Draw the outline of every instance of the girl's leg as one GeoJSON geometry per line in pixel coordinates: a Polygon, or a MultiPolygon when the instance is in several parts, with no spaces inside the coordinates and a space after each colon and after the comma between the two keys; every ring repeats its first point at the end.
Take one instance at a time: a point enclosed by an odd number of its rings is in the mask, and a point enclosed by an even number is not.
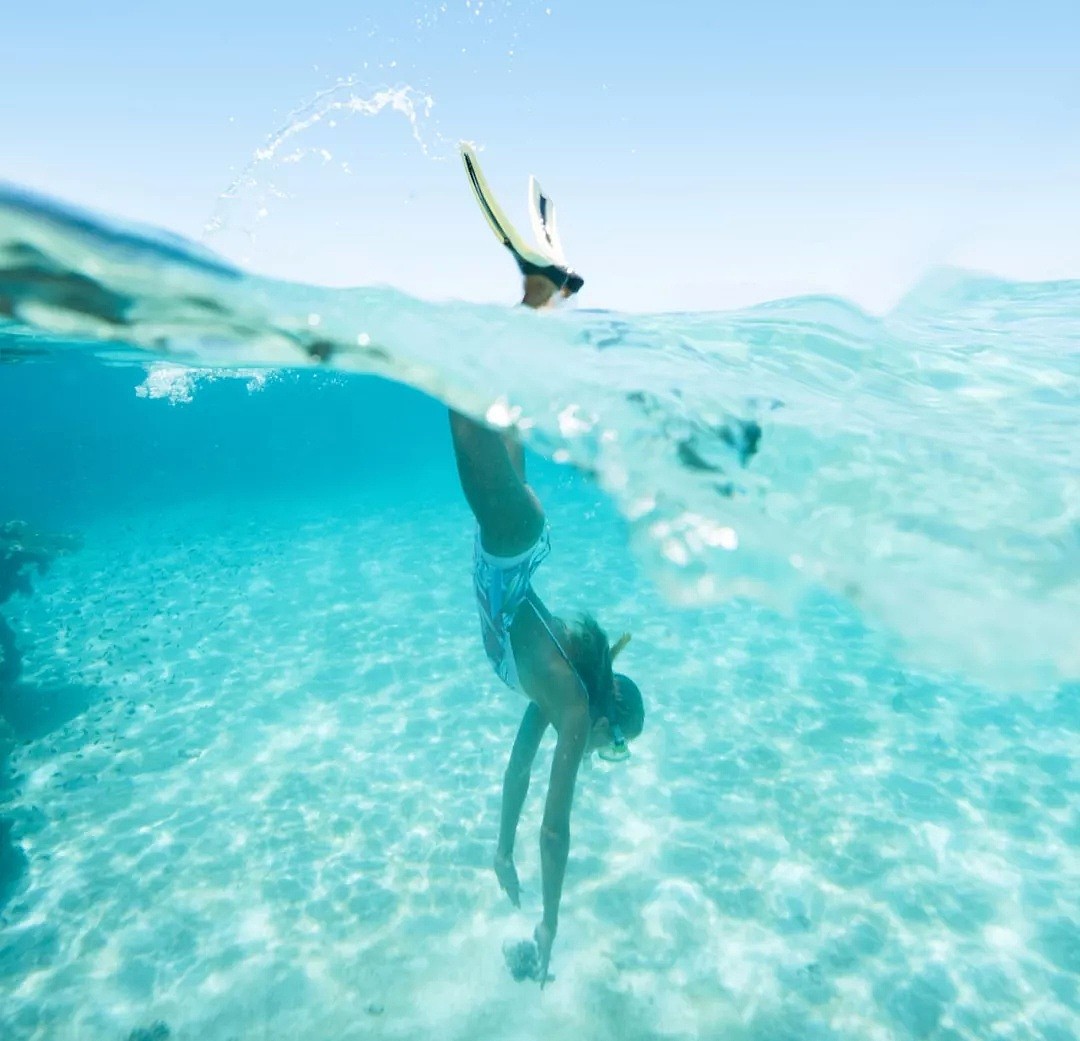
{"type": "Polygon", "coordinates": [[[519,480],[528,488],[525,469],[524,447],[520,440],[508,434],[502,434],[501,436],[512,466],[519,480]]]}
{"type": "Polygon", "coordinates": [[[482,544],[487,551],[500,556],[514,556],[530,548],[539,536],[544,524],[543,510],[533,491],[525,484],[523,451],[520,445],[504,435],[451,410],[450,423],[460,482],[466,498],[479,524],[482,544]]]}

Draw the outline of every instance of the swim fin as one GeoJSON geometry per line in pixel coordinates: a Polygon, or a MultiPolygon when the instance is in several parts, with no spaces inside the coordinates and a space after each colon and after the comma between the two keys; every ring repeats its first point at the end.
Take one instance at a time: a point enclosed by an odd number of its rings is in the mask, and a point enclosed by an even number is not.
{"type": "Polygon", "coordinates": [[[530,178],[529,191],[529,207],[532,226],[539,243],[537,249],[528,245],[510,222],[494,197],[482,173],[474,148],[466,141],[459,146],[469,181],[481,210],[497,239],[511,252],[524,275],[540,275],[548,279],[560,289],[575,293],[583,287],[584,279],[570,269],[566,263],[555,220],[554,205],[541,189],[535,177],[530,178]]]}
{"type": "Polygon", "coordinates": [[[543,192],[535,176],[530,176],[529,189],[530,219],[536,240],[547,247],[546,252],[556,263],[564,268],[568,267],[557,230],[554,203],[543,192]]]}

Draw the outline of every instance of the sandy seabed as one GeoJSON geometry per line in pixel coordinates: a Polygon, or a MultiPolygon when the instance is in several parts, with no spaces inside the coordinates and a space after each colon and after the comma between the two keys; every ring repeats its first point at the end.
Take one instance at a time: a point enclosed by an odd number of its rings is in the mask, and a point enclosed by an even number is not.
{"type": "Polygon", "coordinates": [[[7,605],[27,661],[18,697],[37,700],[41,719],[72,717],[19,746],[13,787],[0,792],[0,813],[12,817],[29,868],[0,925],[0,1036],[11,1041],[125,1041],[133,1030],[166,1023],[173,1041],[406,1038],[630,1040],[656,1038],[1066,1041],[1080,1036],[1080,713],[1074,687],[1017,699],[904,669],[885,638],[867,632],[851,612],[823,597],[787,619],[745,603],[683,614],[666,609],[635,574],[618,532],[552,509],[555,551],[536,584],[556,612],[589,606],[612,632],[634,631],[623,665],[646,691],[648,724],[629,765],[586,768],[579,787],[563,913],[548,990],[510,979],[501,944],[527,936],[539,915],[538,830],[546,744],[518,837],[525,910],[513,910],[491,873],[501,776],[524,701],[501,688],[482,655],[470,583],[471,530],[459,503],[334,501],[189,504],[163,515],[120,517],[86,532],[84,550],[58,563],[33,596],[7,605]]]}

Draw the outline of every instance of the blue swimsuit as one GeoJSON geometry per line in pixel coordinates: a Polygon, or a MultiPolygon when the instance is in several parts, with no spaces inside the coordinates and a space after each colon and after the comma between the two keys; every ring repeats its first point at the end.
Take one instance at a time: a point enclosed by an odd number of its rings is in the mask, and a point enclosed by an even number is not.
{"type": "Polygon", "coordinates": [[[478,604],[485,650],[498,676],[512,689],[521,690],[520,681],[511,643],[510,630],[517,611],[530,596],[532,575],[550,552],[550,532],[546,523],[537,541],[529,550],[512,557],[502,557],[491,554],[482,548],[479,530],[476,536],[474,554],[474,585],[478,604]]]}

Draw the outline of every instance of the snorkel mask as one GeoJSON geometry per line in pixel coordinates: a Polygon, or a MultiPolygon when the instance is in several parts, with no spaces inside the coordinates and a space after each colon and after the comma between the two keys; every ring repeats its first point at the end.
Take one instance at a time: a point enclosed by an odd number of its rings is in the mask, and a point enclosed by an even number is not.
{"type": "MultiPolygon", "coordinates": [[[[628,743],[619,724],[615,722],[616,718],[615,688],[613,682],[606,710],[612,739],[609,744],[597,749],[597,756],[607,762],[621,762],[630,759],[630,752],[628,743]]],[[[613,646],[611,652],[612,662],[631,640],[631,634],[623,633],[613,646]]]]}
{"type": "Polygon", "coordinates": [[[598,757],[607,762],[619,762],[628,760],[630,756],[629,747],[618,724],[611,724],[610,728],[612,736],[612,742],[596,750],[598,757]]]}

